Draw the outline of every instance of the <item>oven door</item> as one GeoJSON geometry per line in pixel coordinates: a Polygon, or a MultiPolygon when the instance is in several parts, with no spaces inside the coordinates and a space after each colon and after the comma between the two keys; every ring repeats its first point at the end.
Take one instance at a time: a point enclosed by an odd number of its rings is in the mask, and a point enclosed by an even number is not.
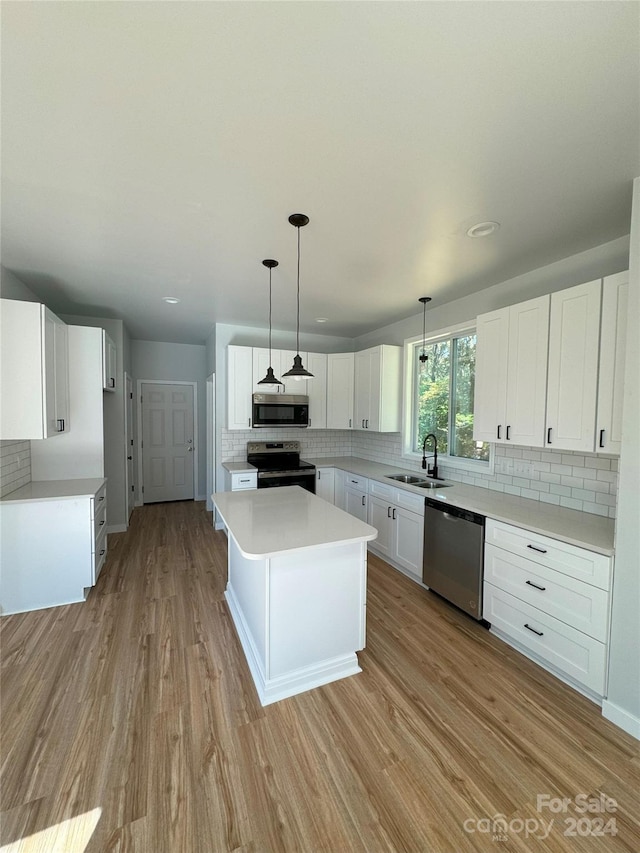
{"type": "Polygon", "coordinates": [[[258,474],[258,488],[273,488],[297,485],[315,494],[315,481],[316,483],[315,469],[304,473],[300,472],[262,472],[258,474]]]}
{"type": "Polygon", "coordinates": [[[309,422],[309,409],[308,398],[291,395],[259,395],[255,394],[253,400],[253,418],[252,422],[254,428],[281,427],[306,428],[309,422]]]}

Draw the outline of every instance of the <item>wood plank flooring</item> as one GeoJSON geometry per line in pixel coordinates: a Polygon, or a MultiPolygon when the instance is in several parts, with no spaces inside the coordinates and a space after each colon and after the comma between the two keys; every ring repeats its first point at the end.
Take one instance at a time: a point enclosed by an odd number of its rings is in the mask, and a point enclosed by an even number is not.
{"type": "Polygon", "coordinates": [[[226,575],[226,537],[213,529],[203,504],[189,502],[136,508],[129,532],[110,537],[108,561],[86,603],[6,617],[0,622],[2,779],[0,793],[2,853],[231,853],[450,853],[469,851],[640,851],[640,744],[603,719],[598,708],[489,634],[485,629],[370,555],[367,648],[360,656],[363,673],[264,708],[260,706],[223,597],[226,575]],[[537,811],[537,795],[572,798],[602,794],[616,799],[617,811],[602,815],[537,811]],[[486,830],[492,817],[503,814],[508,830],[498,838],[486,830]],[[615,819],[617,834],[593,835],[610,817],[615,819]],[[572,836],[566,818],[587,818],[572,836]],[[545,840],[541,822],[555,821],[545,840]]]}

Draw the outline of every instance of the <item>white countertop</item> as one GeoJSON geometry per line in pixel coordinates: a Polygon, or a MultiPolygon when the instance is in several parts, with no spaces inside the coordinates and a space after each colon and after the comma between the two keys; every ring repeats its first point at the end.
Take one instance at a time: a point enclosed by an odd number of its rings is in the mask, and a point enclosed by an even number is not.
{"type": "Polygon", "coordinates": [[[81,497],[91,498],[107,481],[103,478],[92,478],[90,479],[79,479],[40,481],[33,481],[0,499],[0,503],[10,503],[48,500],[71,499],[81,497]]]}
{"type": "Polygon", "coordinates": [[[212,499],[223,521],[236,542],[242,554],[249,559],[260,559],[323,546],[374,540],[378,535],[376,529],[332,505],[299,486],[289,486],[275,489],[268,489],[213,493],[212,499]]]}
{"type": "Polygon", "coordinates": [[[251,465],[246,462],[224,461],[222,463],[222,467],[231,473],[254,473],[258,470],[255,466],[251,465]]]}
{"type": "Polygon", "coordinates": [[[318,467],[334,467],[365,477],[380,480],[399,489],[441,501],[544,535],[609,556],[614,553],[614,520],[534,500],[509,495],[480,487],[467,485],[451,480],[445,481],[452,485],[445,489],[428,491],[387,479],[385,475],[399,473],[420,474],[414,470],[404,469],[355,457],[338,457],[312,458],[304,458],[318,467]]]}

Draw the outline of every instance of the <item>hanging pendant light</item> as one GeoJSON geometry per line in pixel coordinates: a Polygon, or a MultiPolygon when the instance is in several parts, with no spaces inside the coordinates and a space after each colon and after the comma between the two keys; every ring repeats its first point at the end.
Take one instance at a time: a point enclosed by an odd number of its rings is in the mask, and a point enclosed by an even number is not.
{"type": "Polygon", "coordinates": [[[269,364],[265,378],[259,381],[257,384],[273,385],[283,385],[283,383],[275,377],[272,366],[272,283],[271,279],[272,275],[272,269],[278,266],[278,260],[266,259],[261,263],[269,269],[269,364]]]}
{"type": "Polygon", "coordinates": [[[423,306],[423,333],[422,350],[419,358],[421,371],[425,369],[428,360],[428,356],[426,353],[426,304],[431,301],[431,297],[422,297],[418,300],[423,306]]]}
{"type": "Polygon", "coordinates": [[[296,355],[291,369],[282,376],[298,379],[314,377],[311,373],[304,368],[299,351],[300,303],[300,228],[307,225],[309,221],[309,217],[303,214],[293,214],[288,217],[288,222],[297,228],[297,320],[296,343],[296,355]]]}

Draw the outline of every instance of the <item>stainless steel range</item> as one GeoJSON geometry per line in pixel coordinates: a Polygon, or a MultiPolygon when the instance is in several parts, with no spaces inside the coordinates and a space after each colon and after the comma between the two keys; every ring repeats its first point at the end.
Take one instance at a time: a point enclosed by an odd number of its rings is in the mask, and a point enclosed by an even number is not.
{"type": "Polygon", "coordinates": [[[300,441],[285,441],[283,442],[248,442],[247,447],[247,462],[258,469],[257,482],[259,488],[269,488],[285,486],[298,485],[315,494],[315,486],[316,472],[315,465],[300,459],[300,441]]]}

